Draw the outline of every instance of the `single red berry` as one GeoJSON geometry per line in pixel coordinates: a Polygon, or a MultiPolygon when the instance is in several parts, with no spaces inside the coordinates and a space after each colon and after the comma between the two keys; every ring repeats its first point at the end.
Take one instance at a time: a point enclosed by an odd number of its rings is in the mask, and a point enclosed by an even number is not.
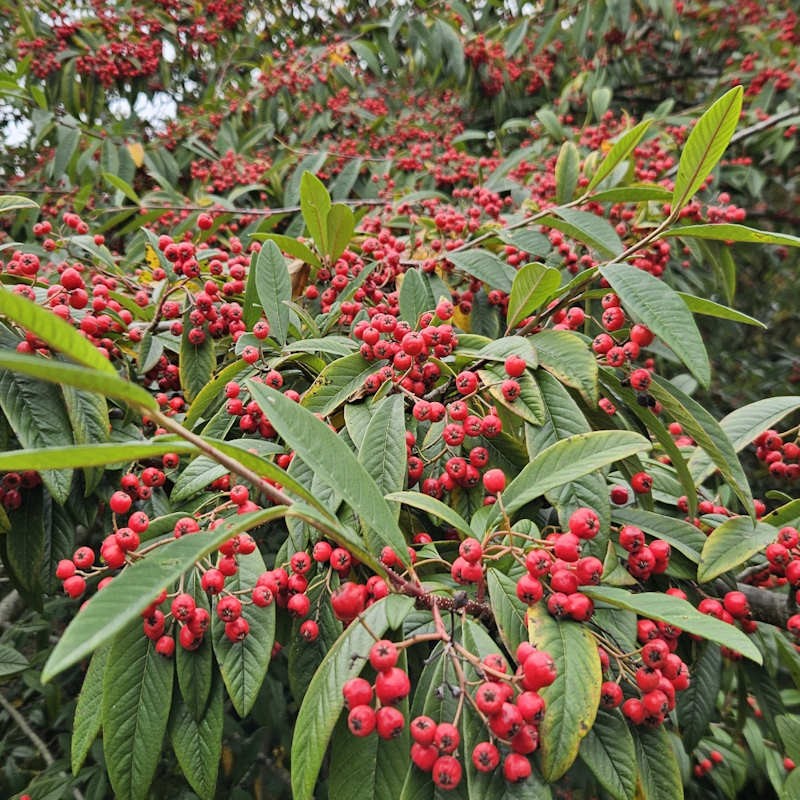
{"type": "Polygon", "coordinates": [[[165,657],[168,658],[172,657],[174,653],[176,644],[174,637],[167,635],[163,635],[155,642],[155,648],[156,652],[165,657]]]}
{"type": "Polygon", "coordinates": [[[241,617],[242,608],[241,603],[237,597],[230,595],[226,595],[218,600],[216,610],[218,617],[226,623],[234,621],[241,617]]]}
{"type": "Polygon", "coordinates": [[[231,621],[225,623],[225,627],[224,629],[225,635],[231,642],[240,642],[249,634],[249,623],[243,617],[239,617],[231,621]]]}
{"type": "Polygon", "coordinates": [[[393,667],[379,673],[376,679],[375,686],[375,691],[379,701],[384,705],[391,705],[398,702],[408,695],[411,688],[410,679],[405,671],[397,667],[393,667]]]}
{"type": "Polygon", "coordinates": [[[623,692],[619,684],[613,681],[607,681],[602,684],[601,689],[601,698],[600,702],[602,707],[606,709],[611,709],[616,708],[623,702],[623,692]]]}
{"type": "Polygon", "coordinates": [[[189,619],[197,606],[193,597],[186,593],[181,593],[174,598],[171,605],[171,612],[173,617],[177,620],[183,622],[189,619]]]}
{"type": "Polygon", "coordinates": [[[114,513],[119,514],[124,514],[128,512],[133,502],[131,497],[127,492],[121,491],[115,491],[109,500],[109,506],[114,513]]]}
{"type": "Polygon", "coordinates": [[[653,478],[646,472],[641,472],[634,474],[631,478],[631,486],[634,492],[638,494],[646,494],[651,491],[653,484],[653,478]]]}
{"type": "Polygon", "coordinates": [[[527,366],[525,359],[521,356],[517,355],[511,355],[505,360],[504,365],[505,372],[512,378],[520,377],[524,372],[527,366]]]}
{"type": "Polygon", "coordinates": [[[58,562],[55,574],[58,579],[63,581],[73,576],[77,570],[74,561],[67,559],[63,559],[58,562]]]}
{"type": "Polygon", "coordinates": [[[64,580],[63,587],[66,594],[72,599],[76,599],[82,595],[86,588],[86,581],[81,575],[72,575],[64,580]]]}
{"type": "Polygon", "coordinates": [[[416,767],[426,772],[430,772],[439,757],[438,750],[432,744],[426,745],[421,744],[415,741],[412,745],[410,751],[411,760],[416,767]]]}
{"type": "Polygon", "coordinates": [[[351,709],[359,705],[368,705],[372,702],[373,692],[371,685],[366,679],[360,677],[356,677],[345,682],[342,689],[343,696],[348,707],[351,709]]]}
{"type": "Polygon", "coordinates": [[[73,555],[73,562],[78,569],[88,569],[94,564],[95,558],[95,554],[91,547],[84,546],[77,549],[73,555]]]}
{"type": "Polygon", "coordinates": [[[403,714],[399,710],[392,706],[383,706],[376,712],[376,728],[379,737],[383,739],[392,739],[400,736],[404,728],[405,720],[403,714]]]}
{"type": "MultiPolygon", "coordinates": [[[[318,624],[315,620],[307,619],[299,626],[299,634],[305,641],[310,642],[316,641],[320,633],[318,624]]],[[[266,587],[261,587],[267,590],[266,587]]]]}
{"type": "Polygon", "coordinates": [[[510,752],[506,757],[503,764],[503,772],[505,779],[511,783],[519,783],[525,780],[531,775],[532,769],[530,761],[524,755],[514,752],[510,752]]]}
{"type": "Polygon", "coordinates": [[[348,729],[355,735],[361,737],[369,736],[375,728],[376,724],[376,715],[374,710],[371,706],[365,705],[358,705],[351,709],[348,715],[348,729]]]}
{"type": "Polygon", "coordinates": [[[430,717],[422,715],[415,718],[410,724],[410,731],[412,739],[417,743],[424,746],[432,745],[436,734],[437,725],[435,721],[430,717]]]}
{"type": "Polygon", "coordinates": [[[379,640],[372,645],[369,656],[370,663],[375,670],[380,671],[384,671],[390,669],[396,665],[399,653],[394,643],[388,640],[379,640]]]}
{"type": "Polygon", "coordinates": [[[458,729],[452,723],[442,722],[437,725],[434,738],[434,743],[441,754],[451,754],[456,750],[460,742],[460,735],[458,729]]]}
{"type": "Polygon", "coordinates": [[[500,753],[497,747],[492,742],[484,741],[479,743],[473,748],[472,755],[472,761],[476,769],[481,772],[492,772],[500,764],[500,753]]]}
{"type": "Polygon", "coordinates": [[[493,714],[499,712],[506,699],[506,693],[501,684],[492,681],[488,681],[481,684],[478,688],[475,694],[475,702],[478,709],[485,714],[493,714]]]}
{"type": "Polygon", "coordinates": [[[496,494],[500,493],[505,489],[506,483],[506,477],[504,471],[498,468],[497,468],[486,471],[483,476],[483,484],[486,491],[492,494],[496,494]]]}
{"type": "Polygon", "coordinates": [[[523,665],[524,677],[523,684],[527,690],[536,691],[543,687],[551,685],[557,676],[556,666],[552,658],[546,651],[539,650],[535,650],[526,659],[523,665]]]}
{"type": "Polygon", "coordinates": [[[456,788],[460,783],[462,776],[462,768],[460,762],[454,757],[450,755],[443,755],[438,758],[434,764],[432,770],[432,776],[434,784],[439,788],[443,790],[451,790],[456,788]]]}
{"type": "Polygon", "coordinates": [[[307,616],[310,610],[310,599],[307,594],[303,593],[298,593],[290,596],[287,603],[287,609],[294,617],[303,618],[307,616]]]}

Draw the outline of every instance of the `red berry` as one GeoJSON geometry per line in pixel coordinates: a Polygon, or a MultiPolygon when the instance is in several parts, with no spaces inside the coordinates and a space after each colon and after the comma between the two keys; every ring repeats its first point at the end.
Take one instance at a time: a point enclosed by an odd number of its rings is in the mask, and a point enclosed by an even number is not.
{"type": "Polygon", "coordinates": [[[430,717],[422,715],[415,718],[410,724],[410,731],[412,739],[417,743],[425,746],[433,744],[436,733],[437,725],[435,721],[430,717]]]}
{"type": "Polygon", "coordinates": [[[496,745],[487,741],[477,743],[472,752],[472,762],[477,770],[483,772],[492,772],[500,764],[500,753],[496,745]]]}
{"type": "Polygon", "coordinates": [[[404,727],[405,721],[403,714],[397,709],[391,706],[383,706],[376,712],[376,728],[379,737],[383,739],[390,739],[398,737],[402,732],[404,727]]]}
{"type": "Polygon", "coordinates": [[[517,355],[511,355],[505,360],[504,365],[505,372],[512,378],[520,377],[524,372],[527,366],[525,359],[521,356],[517,355]]]}
{"type": "MultiPolygon", "coordinates": [[[[319,626],[317,622],[311,619],[307,619],[300,625],[299,632],[300,635],[305,641],[310,642],[316,641],[319,636],[319,626]]],[[[262,587],[268,591],[269,591],[266,587],[262,587]]]]}
{"type": "Polygon", "coordinates": [[[63,559],[58,562],[55,574],[58,579],[63,581],[73,576],[76,571],[76,566],[73,560],[63,559]]]}
{"type": "Polygon", "coordinates": [[[503,491],[506,485],[506,477],[504,471],[496,468],[487,471],[483,476],[483,484],[486,491],[492,494],[497,494],[503,491]]]}
{"type": "Polygon", "coordinates": [[[375,692],[381,704],[390,705],[400,701],[409,694],[411,687],[409,677],[405,671],[397,667],[393,667],[385,671],[379,673],[376,679],[375,686],[375,692]]]}
{"type": "Polygon", "coordinates": [[[434,764],[432,770],[432,776],[434,784],[439,788],[443,790],[451,790],[456,788],[460,783],[462,776],[462,768],[460,763],[455,757],[448,755],[443,755],[438,758],[434,764]]]}
{"type": "Polygon", "coordinates": [[[452,723],[444,722],[437,725],[434,738],[434,743],[441,754],[451,754],[456,750],[460,742],[460,735],[458,729],[452,723]]]}
{"type": "Polygon", "coordinates": [[[537,692],[540,688],[551,685],[557,676],[555,664],[552,658],[546,651],[536,650],[526,658],[523,665],[524,675],[524,679],[523,683],[526,689],[537,692]]]}
{"type": "Polygon", "coordinates": [[[394,643],[388,640],[379,640],[372,645],[369,656],[370,663],[375,670],[380,671],[384,671],[390,669],[396,665],[398,658],[398,651],[394,643]]]}
{"type": "Polygon", "coordinates": [[[532,769],[530,762],[525,756],[515,752],[511,752],[506,757],[503,764],[503,773],[506,780],[512,783],[518,783],[524,781],[531,775],[532,769]]]}
{"type": "Polygon", "coordinates": [[[348,707],[351,709],[359,705],[368,705],[372,702],[373,694],[372,687],[366,679],[360,677],[356,677],[345,682],[342,689],[343,696],[348,707]]]}
{"type": "Polygon", "coordinates": [[[126,514],[132,505],[132,498],[127,492],[121,491],[115,491],[109,500],[109,506],[114,513],[119,514],[126,514]]]}
{"type": "Polygon", "coordinates": [[[172,657],[174,653],[176,644],[174,637],[167,635],[163,635],[155,642],[155,651],[166,658],[172,657]]]}
{"type": "Polygon", "coordinates": [[[72,575],[64,580],[63,587],[66,594],[72,599],[76,599],[82,595],[86,588],[86,581],[82,576],[76,575],[72,575]]]}
{"type": "Polygon", "coordinates": [[[365,737],[371,734],[376,725],[376,714],[372,707],[367,705],[358,705],[351,709],[348,715],[348,729],[355,735],[361,737],[365,737]]]}

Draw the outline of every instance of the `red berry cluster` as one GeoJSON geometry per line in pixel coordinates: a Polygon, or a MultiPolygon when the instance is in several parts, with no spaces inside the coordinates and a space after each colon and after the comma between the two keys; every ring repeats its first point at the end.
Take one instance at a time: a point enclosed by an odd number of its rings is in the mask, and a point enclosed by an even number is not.
{"type": "Polygon", "coordinates": [[[33,489],[41,484],[41,478],[38,472],[27,470],[20,472],[6,472],[0,479],[0,503],[6,511],[13,511],[20,508],[23,502],[23,491],[33,489]]]}
{"type": "MultiPolygon", "coordinates": [[[[485,725],[488,738],[476,744],[470,755],[474,769],[486,773],[493,772],[502,762],[505,779],[513,783],[524,781],[533,772],[529,756],[537,749],[539,740],[538,728],[544,716],[545,703],[538,691],[553,682],[557,675],[554,662],[548,654],[525,642],[516,651],[520,666],[515,675],[508,674],[505,659],[498,655],[490,655],[480,661],[472,656],[477,674],[481,677],[476,688],[465,695],[471,707],[485,725]]],[[[395,705],[409,694],[411,686],[407,673],[396,666],[400,647],[387,640],[379,640],[370,649],[369,662],[378,674],[374,684],[374,695],[379,705],[373,708],[373,686],[363,677],[349,679],[342,688],[348,711],[348,727],[355,736],[368,736],[375,730],[380,738],[389,739],[398,736],[404,728],[405,719],[395,705]]],[[[462,781],[463,767],[458,755],[461,738],[457,720],[436,722],[431,716],[422,715],[414,718],[409,725],[412,741],[410,756],[413,764],[422,771],[430,773],[434,784],[441,790],[454,790],[462,781]]]]}
{"type": "Polygon", "coordinates": [[[760,434],[753,442],[756,448],[756,457],[765,464],[773,477],[785,479],[792,482],[800,478],[800,442],[796,437],[796,429],[791,430],[792,436],[789,436],[789,432],[782,434],[772,428],[760,434]]]}

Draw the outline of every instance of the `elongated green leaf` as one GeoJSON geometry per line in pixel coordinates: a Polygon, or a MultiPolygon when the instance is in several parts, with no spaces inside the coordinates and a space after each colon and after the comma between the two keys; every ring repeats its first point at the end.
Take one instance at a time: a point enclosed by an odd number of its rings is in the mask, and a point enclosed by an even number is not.
{"type": "Polygon", "coordinates": [[[591,729],[582,741],[580,747],[580,757],[603,788],[616,800],[633,800],[636,788],[636,752],[633,738],[627,725],[619,713],[612,713],[600,709],[591,729]]]}
{"type": "Polygon", "coordinates": [[[592,727],[598,710],[602,680],[601,666],[596,642],[586,626],[553,618],[541,603],[528,609],[528,625],[529,639],[534,646],[549,653],[557,666],[558,673],[554,683],[539,690],[546,703],[547,711],[540,726],[541,768],[544,778],[551,782],[559,779],[569,768],[577,757],[581,741],[592,727]]]}
{"type": "Polygon", "coordinates": [[[460,270],[484,282],[489,289],[494,288],[507,293],[511,292],[513,282],[516,272],[512,267],[488,250],[475,249],[454,253],[450,253],[447,258],[460,270]]]}
{"type": "Polygon", "coordinates": [[[555,167],[556,191],[556,203],[560,205],[570,202],[573,198],[578,180],[580,164],[580,156],[577,148],[573,142],[565,141],[560,148],[555,167]]]}
{"type": "Polygon", "coordinates": [[[152,411],[158,410],[158,405],[153,397],[142,387],[105,372],[40,357],[21,354],[14,352],[0,352],[0,367],[57,384],[67,384],[77,388],[100,393],[106,396],[125,401],[129,405],[152,411]]]}
{"type": "Polygon", "coordinates": [[[355,227],[355,217],[350,207],[340,203],[336,203],[330,209],[327,220],[328,256],[331,263],[335,263],[349,245],[352,239],[355,227]]]}
{"type": "MultiPolygon", "coordinates": [[[[240,642],[231,642],[225,634],[225,625],[216,613],[212,612],[212,632],[214,652],[229,696],[240,717],[246,717],[254,705],[268,668],[275,636],[275,603],[263,608],[251,604],[243,604],[242,617],[249,623],[249,634],[240,642]]],[[[266,570],[261,553],[257,549],[249,555],[238,555],[239,569],[235,575],[225,578],[225,592],[236,593],[251,590],[259,576],[266,570]]]]}
{"type": "Polygon", "coordinates": [[[186,397],[189,401],[193,400],[211,380],[216,364],[216,360],[213,341],[207,331],[201,345],[193,344],[188,336],[193,328],[189,320],[188,311],[183,321],[183,331],[180,349],[180,383],[186,397]]]}
{"type": "Polygon", "coordinates": [[[623,252],[624,247],[618,235],[612,225],[605,219],[593,213],[569,208],[556,208],[552,210],[557,216],[548,215],[540,220],[541,224],[558,230],[596,250],[608,258],[614,258],[623,252]]]}
{"type": "Polygon", "coordinates": [[[725,319],[766,329],[766,325],[755,318],[729,307],[710,300],[681,292],[677,292],[689,309],[694,313],[725,319]]]}
{"type": "MultiPolygon", "coordinates": [[[[27,375],[0,368],[0,407],[20,443],[29,451],[55,444],[66,448],[73,444],[71,428],[62,393],[55,384],[43,384],[37,380],[31,380],[27,375]]],[[[51,469],[55,464],[46,464],[46,469],[41,474],[43,481],[54,498],[63,505],[69,495],[72,478],[72,471],[51,469]]],[[[0,352],[0,366],[16,363],[23,355],[0,352]]],[[[29,356],[25,357],[34,363],[36,369],[51,362],[41,358],[29,356]]],[[[71,367],[78,370],[83,368],[71,367]]]]}
{"type": "Polygon", "coordinates": [[[681,738],[687,751],[691,752],[706,733],[716,711],[716,702],[720,687],[723,672],[720,648],[714,643],[705,643],[699,656],[692,664],[691,683],[685,691],[680,692],[677,698],[677,717],[679,721],[681,738]]]}
{"type": "Polygon", "coordinates": [[[249,366],[244,360],[240,359],[223,368],[198,392],[191,404],[185,417],[184,424],[190,428],[197,422],[213,402],[221,397],[226,384],[249,366]]]}
{"type": "Polygon", "coordinates": [[[800,771],[795,769],[787,776],[784,784],[781,790],[779,800],[793,800],[800,795],[800,771]]]}
{"type": "Polygon", "coordinates": [[[722,223],[718,224],[707,224],[687,225],[670,229],[661,235],[665,237],[674,236],[718,240],[729,242],[763,244],[770,244],[779,246],[796,247],[800,246],[800,237],[794,235],[761,230],[734,223],[722,223]]]}
{"type": "Polygon", "coordinates": [[[103,682],[102,711],[103,745],[109,778],[116,797],[122,800],[145,800],[159,760],[167,724],[172,695],[174,664],[172,659],[164,658],[155,651],[155,643],[143,635],[140,622],[134,622],[121,631],[111,646],[103,682]]]}
{"type": "MultiPolygon", "coordinates": [[[[738,452],[748,445],[761,433],[769,429],[782,418],[800,407],[800,396],[778,396],[757,401],[736,409],[720,421],[720,426],[729,438],[734,449],[738,452]]],[[[696,483],[700,485],[714,470],[714,465],[706,453],[699,449],[694,452],[689,461],[689,468],[696,483]]]]}
{"type": "Polygon", "coordinates": [[[391,547],[404,562],[407,558],[406,542],[393,513],[376,482],[341,438],[309,411],[278,392],[263,385],[250,382],[249,386],[252,396],[257,400],[277,432],[314,472],[322,482],[340,494],[367,526],[365,537],[370,551],[379,554],[385,545],[391,547]]]}
{"type": "Polygon", "coordinates": [[[359,449],[358,460],[370,475],[374,476],[379,489],[384,493],[402,489],[406,473],[406,453],[404,403],[401,395],[392,395],[382,400],[367,426],[362,444],[359,449]]]}
{"type": "Polygon", "coordinates": [[[636,203],[653,201],[660,202],[671,201],[672,193],[663,187],[651,184],[632,184],[627,186],[623,186],[594,193],[591,198],[593,202],[609,202],[613,203],[624,202],[636,203]]]}
{"type": "Polygon", "coordinates": [[[97,371],[116,377],[116,370],[106,357],[71,325],[52,312],[23,297],[0,286],[0,313],[48,343],[51,347],[78,362],[97,371]]]}
{"type": "Polygon", "coordinates": [[[102,179],[119,191],[136,205],[141,205],[141,200],[130,184],[119,176],[110,172],[102,172],[102,179]]]}
{"type": "Polygon", "coordinates": [[[281,234],[267,233],[252,233],[251,238],[258,241],[272,241],[276,243],[281,250],[317,268],[322,266],[320,259],[306,244],[293,237],[281,234]]]}
{"type": "Polygon", "coordinates": [[[200,720],[196,720],[188,706],[178,698],[173,705],[168,724],[169,736],[180,767],[189,784],[202,800],[214,800],[218,771],[222,755],[223,699],[222,682],[216,679],[205,713],[200,720]]]}
{"type": "Polygon", "coordinates": [[[668,542],[673,548],[695,563],[699,562],[700,554],[707,539],[705,535],[690,523],[660,514],[632,507],[613,510],[612,515],[615,522],[626,524],[635,525],[651,536],[663,539],[668,542]]]}
{"type": "Polygon", "coordinates": [[[432,310],[436,304],[436,299],[433,295],[429,282],[425,280],[421,272],[412,268],[403,274],[399,292],[399,304],[402,319],[407,320],[414,325],[425,311],[432,310]]]}
{"type": "Polygon", "coordinates": [[[758,664],[762,663],[762,657],[758,648],[744,633],[734,626],[700,613],[688,601],[658,592],[633,593],[619,588],[603,586],[596,587],[582,587],[583,591],[596,602],[603,602],[618,608],[633,611],[642,616],[653,620],[665,622],[675,627],[737,651],[758,664]]]}
{"type": "Polygon", "coordinates": [[[304,407],[323,416],[328,416],[353,395],[361,389],[367,377],[376,371],[376,364],[365,359],[357,352],[335,360],[323,369],[314,382],[305,392],[301,402],[304,407]]]}
{"type": "MultiPolygon", "coordinates": [[[[62,391],[68,416],[70,420],[74,441],[77,446],[104,443],[109,440],[110,426],[106,399],[98,394],[78,390],[64,384],[62,391]]],[[[84,492],[87,496],[92,493],[102,478],[102,470],[88,465],[82,465],[84,475],[84,492]]]]}
{"type": "Polygon", "coordinates": [[[257,297],[270,326],[270,336],[282,345],[287,341],[290,311],[286,303],[290,301],[292,296],[291,282],[285,259],[277,245],[271,241],[266,241],[251,266],[251,271],[254,275],[257,297]]]}
{"type": "MultiPolygon", "coordinates": [[[[540,427],[526,426],[525,431],[526,446],[531,457],[560,440],[573,435],[591,431],[591,427],[576,403],[560,382],[546,372],[542,371],[537,374],[537,380],[544,400],[545,414],[544,422],[540,427]]],[[[566,521],[569,515],[579,506],[589,506],[597,512],[602,531],[607,531],[610,523],[610,500],[605,478],[602,474],[591,473],[549,491],[546,496],[558,511],[560,519],[566,521]]]]}
{"type": "Polygon", "coordinates": [[[743,90],[742,86],[736,86],[719,98],[701,117],[690,134],[684,146],[679,164],[673,192],[672,212],[676,213],[685,206],[704,183],[726,149],[737,126],[742,108],[743,90]]]}
{"type": "Polygon", "coordinates": [[[776,529],[771,525],[753,521],[750,517],[742,516],[728,519],[716,528],[706,540],[698,567],[698,581],[709,582],[725,572],[741,567],[754,555],[760,552],[769,544],[776,539],[776,529]]]}
{"type": "Polygon", "coordinates": [[[473,533],[467,521],[448,505],[428,495],[413,491],[397,491],[385,495],[386,499],[398,502],[425,512],[456,529],[463,538],[472,536],[473,533]]]}
{"type": "Polygon", "coordinates": [[[53,180],[57,183],[66,177],[67,169],[77,149],[80,138],[80,129],[76,126],[58,124],[56,128],[57,136],[57,144],[52,163],[53,172],[52,174],[53,180]]]}
{"type": "Polygon", "coordinates": [[[514,653],[521,642],[528,639],[526,616],[528,608],[516,595],[516,582],[510,577],[501,571],[490,568],[487,572],[487,584],[493,616],[497,624],[500,635],[509,652],[514,653]]]}
{"type": "Polygon", "coordinates": [[[559,288],[561,281],[560,271],[537,262],[533,262],[522,267],[515,275],[509,297],[507,316],[507,325],[509,330],[514,329],[526,317],[538,310],[559,288]]]}
{"type": "Polygon", "coordinates": [[[358,675],[364,667],[365,656],[374,640],[371,635],[382,636],[389,627],[389,616],[404,617],[412,610],[413,599],[391,595],[369,606],[363,615],[365,626],[356,621],[347,628],[328,652],[310,683],[299,712],[292,744],[292,787],[294,800],[311,800],[319,771],[338,717],[344,705],[342,687],[347,680],[358,675]]]}
{"type": "Polygon", "coordinates": [[[546,412],[543,399],[538,385],[531,374],[527,371],[515,379],[520,387],[519,396],[513,401],[506,400],[501,388],[503,381],[508,377],[501,365],[489,364],[478,370],[478,375],[483,383],[489,387],[489,392],[498,405],[502,406],[528,423],[535,425],[541,424],[545,417],[546,412]]]}
{"type": "Polygon", "coordinates": [[[16,674],[23,671],[28,668],[29,662],[25,656],[9,645],[0,645],[0,678],[16,674]]]}
{"type": "Polygon", "coordinates": [[[196,453],[196,446],[187,443],[171,441],[165,442],[138,442],[108,443],[92,445],[57,447],[46,447],[4,452],[0,453],[0,470],[41,470],[49,468],[64,469],[85,466],[99,466],[158,457],[166,453],[173,452],[184,454],[196,453]]]}
{"type": "MultiPolygon", "coordinates": [[[[196,722],[201,722],[205,714],[214,673],[214,662],[210,637],[206,636],[196,649],[189,650],[181,646],[177,647],[175,654],[176,672],[180,694],[187,710],[196,722]]],[[[197,571],[195,569],[186,575],[184,590],[195,599],[196,607],[201,608],[210,613],[211,609],[208,595],[203,591],[197,571]]]]}
{"type": "Polygon", "coordinates": [[[647,800],[683,800],[684,794],[679,766],[666,729],[662,726],[653,730],[635,728],[631,729],[635,744],[638,767],[637,796],[647,800]]]}
{"type": "Polygon", "coordinates": [[[51,653],[42,671],[42,681],[46,682],[65,669],[79,661],[121,631],[147,607],[162,589],[174,581],[197,561],[217,549],[222,543],[236,534],[284,516],[286,506],[276,506],[269,509],[240,516],[210,532],[201,532],[170,541],[149,556],[124,569],[113,581],[89,600],[69,625],[51,653]]]}
{"type": "Polygon", "coordinates": [[[585,190],[589,193],[622,162],[626,160],[636,146],[644,136],[652,122],[652,118],[641,122],[631,129],[619,136],[591,178],[585,190]]]}
{"type": "Polygon", "coordinates": [[[749,514],[755,516],[752,494],[746,476],[728,436],[718,423],[705,408],[673,385],[659,376],[655,376],[649,390],[663,406],[668,415],[680,423],[686,431],[708,455],[725,480],[729,483],[749,514]]]}
{"type": "Polygon", "coordinates": [[[598,368],[596,360],[587,346],[576,334],[566,331],[544,330],[534,336],[533,341],[542,367],[563,383],[578,390],[591,406],[596,405],[598,397],[598,368]]]}
{"type": "MultiPolygon", "coordinates": [[[[512,514],[527,503],[563,484],[599,469],[609,464],[650,448],[650,443],[641,435],[628,431],[596,431],[588,433],[575,435],[560,441],[542,451],[527,465],[507,487],[503,495],[503,505],[507,513],[512,514]]],[[[490,513],[488,524],[493,524],[500,520],[500,509],[495,506],[490,513]]]]}
{"type": "Polygon", "coordinates": [[[304,222],[320,253],[325,255],[329,254],[328,221],[328,216],[331,209],[331,200],[327,190],[322,182],[311,171],[304,171],[300,181],[300,204],[304,222]]]}
{"type": "Polygon", "coordinates": [[[74,775],[78,774],[92,745],[100,730],[102,722],[102,702],[97,702],[103,695],[103,685],[104,675],[110,649],[109,645],[97,649],[92,657],[85,675],[75,710],[71,741],[71,768],[74,775]]]}
{"type": "Polygon", "coordinates": [[[40,208],[37,203],[29,198],[17,195],[7,195],[0,196],[0,214],[6,213],[11,211],[35,208],[40,208]]]}
{"type": "Polygon", "coordinates": [[[679,295],[662,281],[643,271],[626,264],[612,264],[601,268],[600,272],[619,296],[623,305],[632,315],[645,324],[671,349],[703,386],[708,386],[710,379],[710,366],[706,349],[691,313],[679,295]]]}

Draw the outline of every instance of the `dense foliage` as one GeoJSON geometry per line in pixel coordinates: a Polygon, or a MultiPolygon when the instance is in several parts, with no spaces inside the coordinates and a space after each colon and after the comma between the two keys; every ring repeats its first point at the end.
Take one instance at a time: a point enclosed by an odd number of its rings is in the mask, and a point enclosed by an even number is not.
{"type": "Polygon", "coordinates": [[[627,2],[459,3],[292,4],[169,0],[16,4],[0,0],[0,134],[9,143],[0,162],[0,556],[4,581],[0,612],[0,785],[4,797],[352,797],[353,786],[376,797],[572,798],[797,797],[800,544],[798,357],[798,18],[792,3],[627,2]]]}

